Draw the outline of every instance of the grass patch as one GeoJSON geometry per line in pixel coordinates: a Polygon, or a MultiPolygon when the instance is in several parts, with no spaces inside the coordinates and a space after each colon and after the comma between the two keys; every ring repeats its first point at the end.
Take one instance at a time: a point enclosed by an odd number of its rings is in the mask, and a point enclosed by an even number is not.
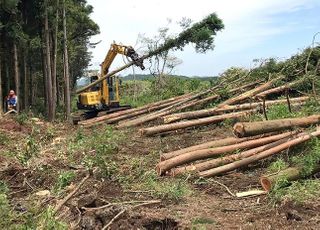
{"type": "Polygon", "coordinates": [[[154,160],[153,156],[150,156],[146,159],[145,157],[141,158],[128,158],[123,169],[118,172],[117,180],[127,189],[138,190],[145,190],[150,191],[151,195],[157,198],[164,199],[177,202],[187,196],[192,194],[191,188],[187,182],[184,178],[160,178],[152,168],[150,171],[150,166],[154,164],[154,160]],[[130,171],[130,174],[126,173],[130,171]]]}
{"type": "Polygon", "coordinates": [[[288,167],[289,166],[287,162],[281,158],[278,159],[270,164],[267,170],[268,173],[275,173],[288,167]]]}
{"type": "Polygon", "coordinates": [[[48,208],[43,211],[38,209],[34,204],[31,208],[27,208],[27,212],[23,213],[18,212],[13,209],[10,204],[8,198],[7,193],[10,191],[4,181],[0,181],[0,229],[14,230],[19,229],[38,229],[59,230],[63,230],[67,229],[67,225],[64,223],[56,220],[53,214],[53,209],[48,208]]]}
{"type": "MultiPolygon", "coordinates": [[[[289,182],[285,176],[278,179],[270,194],[272,200],[276,202],[280,201],[284,199],[289,199],[298,202],[303,202],[314,197],[318,196],[320,193],[320,180],[313,180],[309,179],[305,180],[289,182]]],[[[305,144],[294,150],[294,152],[299,152],[299,155],[292,156],[289,160],[290,164],[301,168],[301,177],[307,177],[313,174],[316,168],[319,167],[320,157],[320,140],[317,138],[313,138],[312,140],[305,144]]],[[[268,171],[271,172],[276,172],[283,169],[288,167],[289,164],[282,159],[278,159],[269,166],[268,171]]]]}
{"type": "Polygon", "coordinates": [[[208,218],[201,217],[197,217],[193,219],[192,220],[191,224],[192,228],[190,229],[195,230],[203,230],[201,229],[205,230],[207,229],[207,225],[216,225],[216,221],[212,219],[208,218]]]}
{"type": "Polygon", "coordinates": [[[75,173],[72,171],[64,171],[66,172],[61,172],[58,177],[58,180],[53,189],[54,193],[58,193],[62,190],[67,186],[70,185],[70,184],[75,177],[75,173]]]}
{"type": "Polygon", "coordinates": [[[293,163],[301,167],[302,169],[302,176],[309,176],[318,166],[319,168],[320,156],[320,140],[317,138],[313,138],[308,144],[306,153],[302,156],[297,156],[292,158],[293,163]]]}
{"type": "Polygon", "coordinates": [[[302,203],[308,200],[319,197],[320,193],[320,182],[319,180],[315,180],[307,179],[309,180],[296,181],[292,182],[290,186],[286,186],[290,183],[284,179],[286,178],[283,178],[283,180],[277,181],[275,188],[271,191],[270,195],[271,199],[275,202],[278,202],[282,200],[288,199],[298,203],[302,203]]]}
{"type": "Polygon", "coordinates": [[[77,162],[83,164],[87,169],[91,169],[94,167],[98,167],[104,177],[111,179],[116,172],[118,167],[114,160],[114,154],[116,151],[119,142],[122,138],[120,132],[114,132],[110,126],[105,126],[105,127],[93,130],[89,133],[87,133],[83,130],[79,129],[69,141],[67,149],[68,149],[69,161],[73,162],[77,162]]]}

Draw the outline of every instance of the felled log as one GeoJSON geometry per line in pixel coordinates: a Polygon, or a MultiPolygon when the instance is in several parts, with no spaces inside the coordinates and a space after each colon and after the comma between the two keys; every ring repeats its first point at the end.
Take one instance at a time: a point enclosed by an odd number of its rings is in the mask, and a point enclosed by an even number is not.
{"type": "Polygon", "coordinates": [[[320,129],[309,134],[305,133],[305,134],[287,141],[287,142],[284,143],[276,146],[270,149],[266,150],[262,152],[235,162],[218,167],[209,170],[203,171],[199,173],[199,176],[204,177],[210,177],[222,174],[250,164],[279,153],[287,149],[310,140],[311,138],[320,136],[320,129]]]}
{"type": "Polygon", "coordinates": [[[273,84],[277,81],[285,77],[282,75],[266,83],[255,88],[237,96],[229,99],[225,101],[218,105],[218,107],[222,107],[226,105],[230,105],[238,103],[246,99],[254,96],[259,93],[264,91],[272,87],[273,84]]]}
{"type": "Polygon", "coordinates": [[[226,164],[239,160],[244,158],[249,157],[266,150],[274,147],[280,144],[284,143],[291,137],[296,133],[292,132],[287,132],[278,139],[277,141],[251,149],[238,153],[210,160],[199,163],[193,165],[189,165],[184,167],[180,167],[173,169],[170,171],[170,175],[174,176],[187,172],[198,172],[203,171],[220,166],[226,164]]]}
{"type": "Polygon", "coordinates": [[[251,87],[255,86],[261,83],[262,82],[261,80],[259,81],[251,82],[249,83],[236,88],[234,88],[228,91],[230,93],[234,93],[240,91],[240,92],[245,89],[247,89],[251,87]]]}
{"type": "Polygon", "coordinates": [[[281,86],[264,91],[256,95],[255,98],[262,98],[267,96],[268,95],[285,91],[286,90],[298,85],[304,82],[307,78],[303,78],[296,81],[292,82],[291,82],[281,86]]]}
{"type": "Polygon", "coordinates": [[[113,123],[126,119],[140,115],[158,110],[172,105],[191,96],[191,94],[185,94],[187,95],[183,95],[165,100],[145,105],[145,106],[140,107],[126,110],[114,113],[109,114],[99,117],[94,118],[92,119],[79,122],[78,124],[84,126],[84,127],[88,127],[101,123],[105,122],[110,124],[113,123]]]}
{"type": "Polygon", "coordinates": [[[121,122],[118,126],[118,128],[131,127],[140,125],[147,122],[151,121],[168,114],[185,109],[194,107],[195,106],[200,105],[213,101],[219,97],[218,95],[214,95],[207,98],[199,99],[200,98],[209,93],[209,91],[206,91],[206,93],[196,94],[199,96],[193,96],[180,101],[177,103],[163,109],[147,115],[145,116],[139,117],[135,119],[129,121],[121,122]]]}
{"type": "MultiPolygon", "coordinates": [[[[274,174],[261,176],[260,179],[260,183],[262,187],[263,187],[265,191],[270,191],[276,183],[278,181],[282,179],[284,179],[288,181],[293,181],[301,178],[307,175],[302,175],[302,168],[300,167],[289,167],[285,169],[278,172],[274,174]]],[[[319,166],[312,170],[311,175],[315,173],[320,171],[320,167],[319,166]]]]}
{"type": "Polygon", "coordinates": [[[248,115],[256,111],[257,110],[248,110],[246,111],[232,113],[215,116],[208,117],[195,120],[185,121],[169,124],[167,124],[156,126],[145,128],[140,129],[139,132],[142,135],[149,136],[166,132],[192,127],[201,126],[205,125],[218,123],[227,119],[229,119],[241,117],[248,115]]]}
{"type": "Polygon", "coordinates": [[[251,140],[236,144],[221,147],[197,150],[185,153],[180,155],[161,162],[157,164],[156,169],[158,175],[163,175],[167,171],[177,166],[181,165],[198,160],[210,158],[219,155],[228,153],[237,150],[252,148],[270,143],[278,140],[289,135],[286,133],[280,134],[257,139],[251,140]]]}
{"type": "MultiPolygon", "coordinates": [[[[216,95],[214,95],[200,100],[192,101],[191,102],[176,108],[177,109],[181,110],[186,108],[190,108],[196,106],[205,104],[214,100],[218,98],[218,96],[216,95]]],[[[142,113],[141,111],[137,111],[137,112],[125,115],[120,117],[116,117],[112,119],[109,119],[107,123],[111,124],[123,120],[142,114],[142,113]]],[[[170,110],[166,111],[168,112],[172,111],[170,110]]],[[[169,104],[172,105],[172,102],[169,104]]],[[[146,111],[149,112],[150,110],[149,108],[149,111],[146,111]]],[[[147,113],[145,112],[143,112],[143,113],[147,113]]],[[[164,107],[166,107],[165,105],[164,107]]]]}
{"type": "Polygon", "coordinates": [[[320,115],[311,115],[313,116],[299,118],[295,118],[281,119],[264,121],[254,122],[239,122],[234,125],[233,130],[234,134],[239,137],[243,137],[247,136],[256,135],[264,133],[279,131],[292,128],[295,127],[306,127],[315,124],[319,124],[320,122],[320,115]]]}
{"type": "MultiPolygon", "coordinates": [[[[162,119],[165,124],[185,119],[192,119],[206,117],[232,111],[236,111],[248,109],[260,108],[264,105],[263,104],[262,102],[257,102],[253,103],[248,103],[233,105],[226,105],[221,108],[217,107],[212,108],[210,109],[206,109],[194,111],[190,111],[186,112],[172,114],[164,116],[162,119]]],[[[310,98],[306,96],[304,97],[293,98],[289,100],[292,104],[293,105],[300,105],[306,103],[304,102],[310,98]]],[[[265,101],[265,106],[268,107],[272,105],[288,103],[286,99],[282,99],[280,100],[275,100],[265,101]]]]}
{"type": "Polygon", "coordinates": [[[160,161],[163,161],[182,154],[193,151],[210,148],[219,147],[223,146],[230,145],[243,142],[249,140],[249,138],[240,138],[230,137],[228,138],[210,141],[202,144],[196,145],[178,150],[162,154],[160,157],[160,161]]]}

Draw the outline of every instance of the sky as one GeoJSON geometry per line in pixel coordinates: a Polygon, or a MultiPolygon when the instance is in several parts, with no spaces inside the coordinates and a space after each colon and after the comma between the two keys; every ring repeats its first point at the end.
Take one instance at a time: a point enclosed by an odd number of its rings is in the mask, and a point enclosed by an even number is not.
{"type": "MultiPolygon", "coordinates": [[[[159,28],[168,25],[168,19],[173,20],[169,26],[171,34],[178,34],[181,30],[175,24],[184,17],[190,18],[195,23],[214,11],[223,20],[225,27],[215,38],[215,49],[204,54],[196,53],[191,44],[182,51],[174,52],[172,54],[182,60],[182,64],[176,67],[173,74],[189,76],[215,76],[232,66],[250,68],[254,66],[253,60],[273,57],[282,60],[300,51],[311,44],[313,35],[320,31],[320,0],[314,0],[223,0],[200,0],[196,1],[168,0],[86,0],[95,9],[91,17],[100,27],[100,34],[92,37],[91,42],[101,41],[95,48],[91,49],[92,55],[91,69],[98,69],[110,46],[113,41],[126,45],[130,45],[139,51],[140,46],[136,44],[139,33],[149,37],[155,36],[159,28]]],[[[122,57],[117,57],[110,69],[114,69],[123,65],[124,61],[122,57]]],[[[133,70],[131,68],[121,72],[121,75],[131,74],[133,70]]],[[[135,72],[142,73],[136,67],[135,72]]],[[[316,40],[320,41],[320,35],[316,40]]]]}

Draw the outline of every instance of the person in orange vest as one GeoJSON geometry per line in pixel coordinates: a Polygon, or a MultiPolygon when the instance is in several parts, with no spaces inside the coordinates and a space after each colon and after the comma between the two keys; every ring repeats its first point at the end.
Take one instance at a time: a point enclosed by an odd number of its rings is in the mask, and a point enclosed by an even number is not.
{"type": "Polygon", "coordinates": [[[17,97],[14,91],[15,90],[10,90],[9,95],[7,97],[7,105],[8,111],[12,110],[16,110],[17,102],[17,97]]]}

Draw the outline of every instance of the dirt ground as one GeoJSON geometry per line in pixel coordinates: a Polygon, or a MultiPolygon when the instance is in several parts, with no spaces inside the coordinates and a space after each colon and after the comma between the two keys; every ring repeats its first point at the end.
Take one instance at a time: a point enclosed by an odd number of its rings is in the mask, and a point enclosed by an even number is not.
{"type": "MultiPolygon", "coordinates": [[[[217,183],[205,184],[198,184],[191,180],[190,185],[193,190],[193,194],[177,202],[162,202],[128,209],[111,224],[110,229],[255,229],[320,229],[320,201],[316,200],[302,205],[284,201],[282,204],[272,205],[267,195],[244,198],[237,198],[229,194],[226,189],[217,183]]],[[[78,224],[74,229],[100,229],[112,219],[115,215],[121,211],[118,207],[112,206],[108,208],[97,210],[89,210],[106,204],[111,200],[127,201],[134,200],[152,200],[149,194],[142,191],[132,192],[125,191],[119,183],[111,180],[106,180],[93,176],[88,180],[80,191],[71,199],[66,204],[59,214],[59,218],[74,226],[78,224]]],[[[117,154],[120,161],[122,157],[141,156],[148,158],[151,152],[166,152],[214,139],[220,139],[232,135],[231,129],[220,126],[210,126],[199,129],[194,129],[168,135],[153,137],[139,137],[135,129],[124,131],[127,138],[119,147],[117,154]]],[[[10,188],[9,197],[16,210],[24,210],[26,202],[34,199],[39,201],[43,207],[56,204],[58,200],[54,197],[35,197],[34,192],[51,188],[55,180],[49,173],[42,173],[29,167],[24,167],[18,162],[6,156],[0,156],[0,179],[6,182],[10,188]]],[[[261,189],[258,179],[264,169],[254,165],[249,168],[242,169],[214,179],[228,187],[234,193],[256,188],[261,189]]],[[[45,158],[37,162],[50,171],[57,171],[62,169],[75,170],[77,177],[76,183],[70,187],[70,192],[87,173],[81,168],[73,168],[64,161],[60,159],[51,158],[44,154],[45,158]]],[[[13,127],[10,132],[24,133],[29,130],[14,123],[13,127]]],[[[66,134],[78,128],[65,127],[60,129],[60,132],[66,134]]],[[[8,129],[4,123],[0,121],[0,130],[8,129]]]]}

